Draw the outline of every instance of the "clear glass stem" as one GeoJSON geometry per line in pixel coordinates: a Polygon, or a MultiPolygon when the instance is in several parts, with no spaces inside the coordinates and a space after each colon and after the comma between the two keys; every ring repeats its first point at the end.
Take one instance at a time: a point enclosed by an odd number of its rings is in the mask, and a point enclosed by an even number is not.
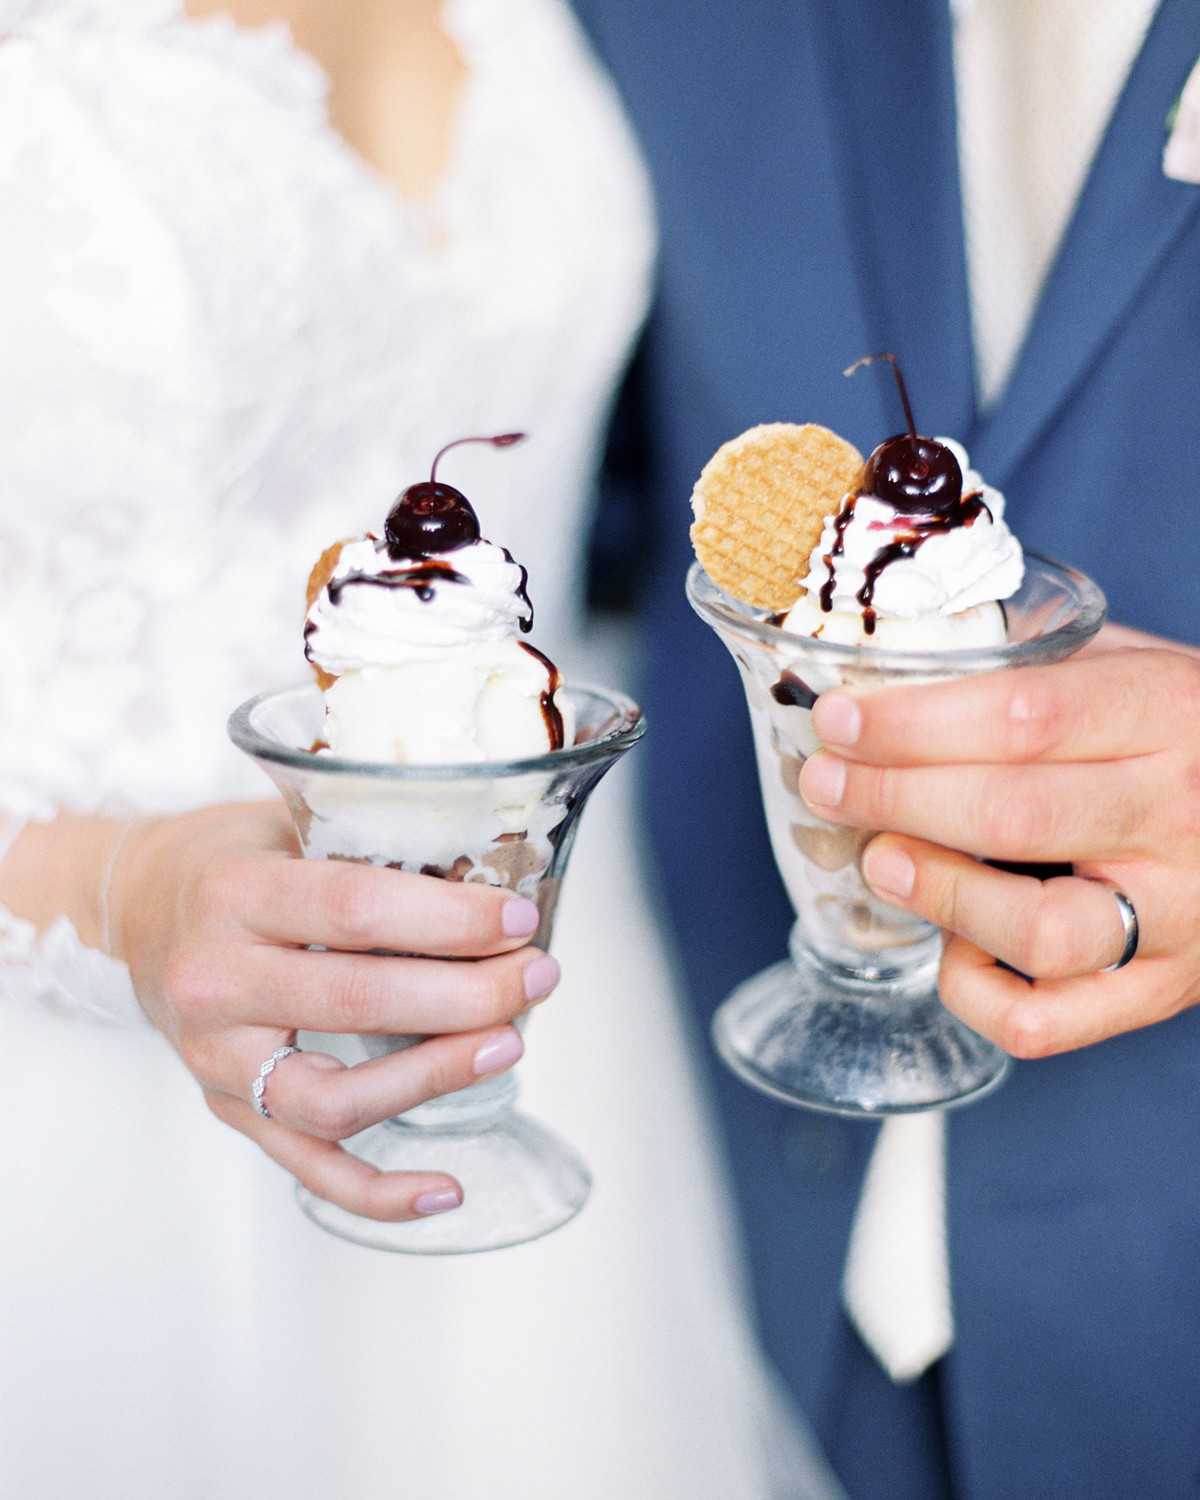
{"type": "Polygon", "coordinates": [[[474,1129],[485,1129],[498,1118],[511,1110],[519,1094],[519,1082],[511,1071],[493,1078],[485,1079],[466,1089],[429,1101],[393,1118],[391,1124],[406,1128],[446,1129],[469,1125],[474,1129]]]}
{"type": "Polygon", "coordinates": [[[941,936],[938,929],[927,924],[928,931],[923,940],[902,947],[890,946],[873,951],[852,949],[827,943],[823,926],[805,922],[806,912],[802,910],[789,935],[789,952],[797,966],[816,966],[847,980],[873,984],[903,984],[910,980],[920,979],[931,984],[935,982],[941,954],[941,936]]]}

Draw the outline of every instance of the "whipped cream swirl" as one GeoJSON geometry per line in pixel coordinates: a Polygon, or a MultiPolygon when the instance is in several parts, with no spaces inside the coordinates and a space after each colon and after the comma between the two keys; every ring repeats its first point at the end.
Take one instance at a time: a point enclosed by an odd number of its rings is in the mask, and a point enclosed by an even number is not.
{"type": "Polygon", "coordinates": [[[504,549],[482,540],[425,558],[392,560],[386,543],[372,536],[345,544],[333,572],[307,614],[305,631],[308,659],[335,676],[374,667],[389,667],[450,657],[484,641],[499,641],[531,626],[533,611],[525,591],[526,572],[504,549]]]}
{"type": "MultiPolygon", "coordinates": [[[[1007,599],[1019,588],[1025,571],[1021,546],[1004,522],[1004,496],[969,466],[968,455],[961,445],[947,438],[937,438],[956,456],[963,474],[963,496],[980,493],[984,507],[967,524],[921,536],[910,554],[894,557],[878,572],[869,604],[879,618],[915,619],[921,616],[958,614],[986,602],[1007,599]]],[[[866,601],[860,599],[872,564],[887,547],[913,533],[923,518],[902,512],[871,494],[848,495],[837,515],[828,518],[803,583],[814,600],[823,591],[834,612],[861,612],[866,601]],[[853,511],[847,523],[844,511],[853,501],[853,511]]]]}

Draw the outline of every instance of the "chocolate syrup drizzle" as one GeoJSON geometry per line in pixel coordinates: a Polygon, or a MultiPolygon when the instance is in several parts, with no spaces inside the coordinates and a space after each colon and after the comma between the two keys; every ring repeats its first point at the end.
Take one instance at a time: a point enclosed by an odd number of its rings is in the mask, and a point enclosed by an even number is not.
{"type": "Polygon", "coordinates": [[[342,592],[347,586],[361,584],[387,588],[407,588],[412,590],[422,602],[430,602],[434,597],[434,585],[439,582],[469,584],[470,579],[442,561],[427,561],[414,568],[373,574],[354,572],[328,582],[327,591],[330,603],[335,606],[339,604],[342,592]]]}
{"type": "Polygon", "coordinates": [[[557,667],[540,650],[525,642],[518,642],[519,646],[546,667],[548,674],[548,687],[540,696],[540,706],[548,737],[550,751],[563,748],[565,740],[565,727],[561,713],[554,701],[554,695],[563,682],[557,667]]]}
{"type": "Polygon", "coordinates": [[[526,616],[519,621],[519,628],[524,635],[532,630],[534,615],[533,606],[527,591],[528,571],[523,565],[517,563],[507,548],[503,549],[506,560],[520,569],[520,580],[515,592],[525,605],[528,612],[526,616]]]}
{"type": "MultiPolygon", "coordinates": [[[[873,600],[878,580],[887,567],[898,560],[912,558],[929,537],[973,524],[982,512],[990,513],[979,490],[960,495],[952,504],[934,514],[913,516],[907,530],[896,535],[877,552],[864,568],[864,583],[854,596],[861,607],[865,633],[870,636],[875,631],[876,619],[873,600]]],[[[830,574],[818,593],[822,612],[830,612],[833,606],[834,586],[833,559],[844,554],[844,539],[858,496],[866,492],[859,490],[848,499],[835,521],[835,541],[830,553],[822,557],[830,574]]]]}
{"type": "Polygon", "coordinates": [[[877,553],[864,570],[864,584],[855,597],[862,607],[865,633],[874,634],[876,616],[872,604],[875,590],[879,577],[890,564],[902,558],[911,558],[931,536],[972,524],[986,507],[980,490],[962,496],[949,508],[934,515],[915,517],[909,530],[897,536],[877,553]]]}
{"type": "Polygon", "coordinates": [[[910,520],[908,529],[893,536],[864,567],[864,583],[854,596],[861,607],[865,634],[874,634],[876,621],[873,599],[878,580],[887,567],[900,558],[911,558],[930,536],[971,525],[986,507],[980,490],[962,494],[962,470],[951,449],[936,440],[918,435],[897,356],[887,351],[859,359],[842,373],[848,376],[880,359],[890,363],[902,403],[908,430],[881,443],[867,459],[855,493],[847,499],[835,520],[835,541],[830,553],[822,556],[829,575],[818,593],[822,612],[832,611],[835,585],[833,559],[844,554],[844,538],[860,494],[873,496],[910,520]]]}
{"type": "MultiPolygon", "coordinates": [[[[379,573],[351,572],[340,578],[331,579],[326,586],[330,603],[336,607],[345,588],[352,585],[365,584],[378,587],[411,589],[422,602],[431,602],[435,596],[434,586],[439,583],[470,585],[472,580],[443,560],[433,557],[413,560],[419,565],[407,569],[385,570],[379,573]]],[[[533,606],[527,591],[528,571],[523,565],[517,564],[508,549],[502,549],[506,560],[520,570],[520,580],[514,592],[526,607],[527,613],[519,622],[521,633],[529,633],[533,624],[533,606]]]]}
{"type": "Polygon", "coordinates": [[[833,558],[843,556],[845,533],[853,517],[860,490],[847,499],[834,520],[835,540],[830,554],[823,555],[823,561],[827,568],[829,576],[819,591],[819,601],[822,612],[832,612],[835,581],[833,565],[833,558]]]}

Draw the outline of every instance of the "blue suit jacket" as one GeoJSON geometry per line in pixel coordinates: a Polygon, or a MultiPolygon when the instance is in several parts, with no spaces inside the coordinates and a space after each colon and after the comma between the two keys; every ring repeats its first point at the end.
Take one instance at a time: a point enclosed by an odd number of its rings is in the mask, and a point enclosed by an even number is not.
{"type": "MultiPolygon", "coordinates": [[[[655,177],[661,217],[661,289],[644,356],[651,467],[660,538],[649,603],[650,820],[700,1028],[732,985],[782,954],[790,916],[765,838],[740,686],[732,663],[683,602],[690,487],[718,443],[761,420],[817,420],[869,449],[903,424],[887,379],[838,373],[856,356],[883,348],[899,353],[921,429],[960,435],[981,471],[1007,492],[1011,524],[1027,545],[1078,563],[1106,588],[1113,618],[1179,638],[1200,639],[1200,189],[1163,178],[1164,118],[1200,52],[1200,7],[1192,0],[1164,0],[1107,132],[1007,392],[987,419],[975,410],[947,0],[578,0],[578,9],[623,92],[655,177]]],[[[1195,1498],[1200,1488],[1200,1009],[1068,1057],[1018,1065],[1002,1092],[950,1117],[949,1195],[956,1340],[947,1368],[955,1469],[969,1500],[1195,1498]]],[[[714,1069],[768,1348],[802,1403],[814,1409],[833,1326],[846,1239],[873,1127],[779,1107],[714,1069]]]]}

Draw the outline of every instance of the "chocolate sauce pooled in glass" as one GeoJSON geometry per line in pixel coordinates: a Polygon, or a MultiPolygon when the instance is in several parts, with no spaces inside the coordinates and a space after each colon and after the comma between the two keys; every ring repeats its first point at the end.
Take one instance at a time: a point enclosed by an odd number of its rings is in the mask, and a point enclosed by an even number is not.
{"type": "Polygon", "coordinates": [[[771,689],[772,696],[780,705],[811,709],[816,700],[817,695],[790,669],[785,669],[777,683],[771,689]]]}
{"type": "Polygon", "coordinates": [[[909,530],[893,535],[864,568],[864,582],[855,597],[861,607],[865,633],[874,634],[876,617],[872,602],[879,578],[890,564],[902,558],[911,558],[930,536],[970,525],[986,507],[979,490],[963,495],[963,476],[957,459],[950,449],[936,440],[918,435],[898,362],[891,352],[860,358],[844,372],[846,376],[879,359],[887,359],[893,368],[909,431],[885,440],[868,457],[856,494],[847,500],[835,521],[835,543],[825,559],[830,575],[818,593],[822,611],[832,611],[834,590],[832,559],[843,554],[845,532],[851,520],[857,495],[870,495],[892,506],[900,514],[914,517],[909,530]]]}

